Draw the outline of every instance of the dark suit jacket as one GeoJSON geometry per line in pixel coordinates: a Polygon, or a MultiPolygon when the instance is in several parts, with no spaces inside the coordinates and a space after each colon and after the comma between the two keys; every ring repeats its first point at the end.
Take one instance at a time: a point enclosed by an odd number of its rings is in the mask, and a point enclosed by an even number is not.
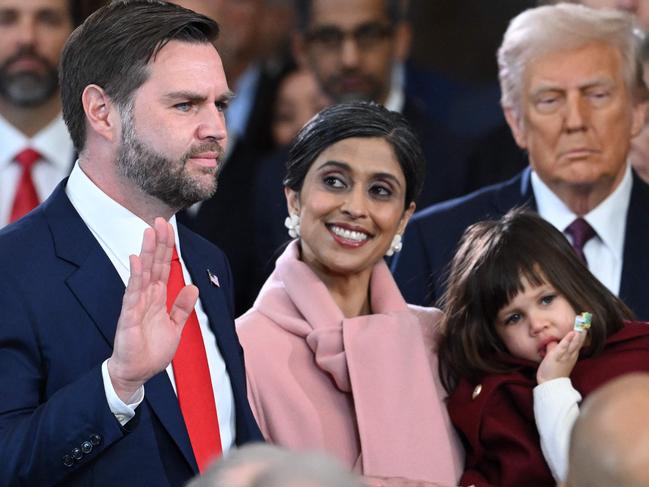
{"type": "Polygon", "coordinates": [[[508,180],[527,167],[529,163],[528,155],[526,151],[517,146],[514,140],[509,126],[504,122],[472,145],[472,149],[467,161],[467,175],[465,189],[465,194],[478,190],[487,186],[508,180]]]}
{"type": "MultiPolygon", "coordinates": [[[[403,249],[392,262],[392,269],[396,280],[407,302],[414,304],[430,304],[440,297],[445,287],[444,282],[447,269],[462,234],[469,225],[488,218],[498,218],[514,207],[526,205],[536,211],[536,204],[530,182],[531,170],[527,168],[514,178],[506,182],[485,188],[467,196],[432,206],[416,214],[411,220],[405,232],[403,249]]],[[[649,320],[649,301],[646,289],[646,277],[649,273],[649,261],[646,244],[649,238],[649,186],[634,174],[629,210],[626,216],[627,222],[623,256],[622,278],[619,296],[636,314],[640,320],[649,320]]]]}
{"type": "Polygon", "coordinates": [[[429,118],[418,100],[406,97],[402,113],[418,137],[420,141],[426,161],[426,174],[422,191],[416,202],[418,209],[422,209],[434,203],[443,201],[466,194],[465,188],[468,175],[467,169],[468,149],[469,145],[464,140],[453,134],[443,126],[433,121],[429,118]]]}
{"type": "MultiPolygon", "coordinates": [[[[0,232],[0,430],[0,485],[133,486],[181,486],[198,471],[176,397],[166,372],[159,373],[145,384],[145,399],[136,410],[136,416],[122,428],[109,409],[102,382],[101,363],[111,355],[117,320],[120,312],[124,286],[115,268],[67,198],[63,181],[50,198],[28,216],[0,232]],[[76,455],[77,459],[72,466],[65,466],[63,457],[76,455]]],[[[248,404],[242,351],[235,333],[232,317],[231,277],[227,261],[220,250],[179,225],[185,263],[200,292],[201,301],[214,332],[232,384],[236,411],[236,444],[262,439],[248,404]],[[219,276],[222,287],[211,286],[206,269],[219,276]]]]}
{"type": "MultiPolygon", "coordinates": [[[[533,388],[537,385],[536,376],[538,364],[512,359],[512,365],[520,367],[517,371],[505,374],[490,375],[482,379],[480,392],[473,398],[476,384],[463,379],[449,397],[448,404],[449,414],[454,425],[460,432],[466,448],[465,472],[460,480],[459,485],[511,487],[548,487],[556,484],[544,459],[535,423],[533,407],[533,388]]],[[[649,372],[649,327],[647,323],[628,323],[626,327],[609,337],[605,348],[598,356],[579,359],[570,376],[573,387],[585,398],[596,389],[613,379],[630,372],[649,372]]]]}

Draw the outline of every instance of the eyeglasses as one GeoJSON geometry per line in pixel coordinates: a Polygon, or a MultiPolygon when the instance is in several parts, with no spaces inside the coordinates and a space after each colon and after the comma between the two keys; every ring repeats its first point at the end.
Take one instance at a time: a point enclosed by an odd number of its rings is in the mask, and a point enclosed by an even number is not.
{"type": "Polygon", "coordinates": [[[314,47],[326,50],[340,50],[346,38],[351,37],[359,48],[365,50],[372,49],[385,40],[392,36],[394,30],[393,26],[379,23],[368,23],[360,26],[350,32],[345,32],[338,28],[329,26],[314,29],[306,33],[305,38],[307,43],[314,47]]]}

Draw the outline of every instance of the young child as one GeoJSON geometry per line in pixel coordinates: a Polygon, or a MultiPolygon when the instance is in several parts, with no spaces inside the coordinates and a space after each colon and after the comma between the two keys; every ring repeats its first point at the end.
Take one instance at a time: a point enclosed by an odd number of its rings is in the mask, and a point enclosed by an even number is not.
{"type": "Polygon", "coordinates": [[[537,214],[514,209],[498,221],[479,222],[466,230],[452,263],[447,288],[441,304],[446,314],[442,327],[439,348],[440,377],[449,393],[448,408],[452,422],[462,435],[466,449],[466,464],[460,485],[492,486],[552,486],[557,483],[552,477],[563,478],[566,470],[568,438],[582,398],[610,379],[631,371],[649,371],[649,325],[632,321],[631,311],[593,276],[578,258],[564,236],[537,214]],[[591,329],[575,331],[575,318],[583,312],[592,313],[591,329]]]}

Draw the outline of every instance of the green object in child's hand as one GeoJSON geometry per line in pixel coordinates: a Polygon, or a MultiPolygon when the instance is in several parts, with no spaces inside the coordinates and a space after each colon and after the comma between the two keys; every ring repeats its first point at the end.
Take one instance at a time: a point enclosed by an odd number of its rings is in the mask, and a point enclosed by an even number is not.
{"type": "Polygon", "coordinates": [[[581,314],[576,316],[574,324],[574,330],[578,332],[583,332],[587,330],[591,327],[592,318],[592,314],[588,312],[582,312],[581,314]]]}

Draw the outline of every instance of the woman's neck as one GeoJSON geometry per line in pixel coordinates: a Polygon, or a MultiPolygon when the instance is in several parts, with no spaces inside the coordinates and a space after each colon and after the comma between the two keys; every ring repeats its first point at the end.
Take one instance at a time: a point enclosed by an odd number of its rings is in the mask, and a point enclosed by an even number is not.
{"type": "Polygon", "coordinates": [[[346,318],[350,318],[371,313],[369,284],[372,269],[358,273],[348,275],[336,274],[325,272],[321,269],[312,269],[324,283],[332,297],[346,318]]]}

